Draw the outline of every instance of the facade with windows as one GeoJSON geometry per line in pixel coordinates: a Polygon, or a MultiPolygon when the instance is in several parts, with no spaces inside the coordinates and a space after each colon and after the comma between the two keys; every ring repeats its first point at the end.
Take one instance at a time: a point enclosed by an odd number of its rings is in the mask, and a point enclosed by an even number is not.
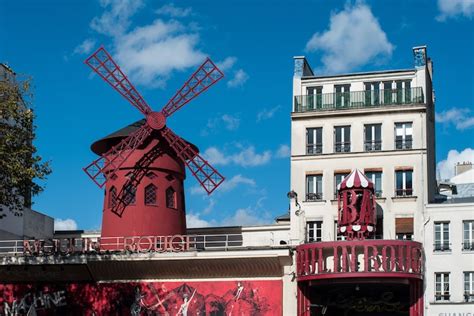
{"type": "Polygon", "coordinates": [[[419,241],[423,241],[422,228],[423,217],[421,210],[424,204],[434,200],[436,191],[434,145],[434,115],[431,62],[426,56],[426,47],[413,49],[422,52],[427,60],[411,69],[348,74],[331,76],[315,76],[305,57],[295,57],[295,65],[301,65],[300,69],[295,69],[293,84],[293,109],[291,117],[291,189],[298,193],[299,201],[305,211],[305,221],[322,223],[322,241],[337,240],[334,230],[334,222],[337,216],[337,186],[353,169],[358,168],[374,183],[377,200],[378,229],[374,237],[387,239],[408,238],[419,241]]]}
{"type": "MultiPolygon", "coordinates": [[[[295,71],[293,81],[293,107],[291,117],[291,188],[297,197],[296,215],[291,214],[291,243],[299,245],[303,239],[308,244],[301,252],[317,257],[317,251],[308,245],[318,242],[326,243],[343,239],[338,233],[339,184],[355,169],[359,169],[372,182],[376,201],[376,230],[368,236],[371,240],[383,239],[386,244],[396,240],[405,243],[424,241],[423,227],[426,219],[423,213],[424,205],[435,200],[436,186],[435,176],[434,115],[431,62],[426,54],[426,47],[418,47],[413,50],[415,57],[415,67],[411,69],[384,71],[328,76],[315,76],[305,57],[295,57],[295,71]]],[[[309,300],[311,315],[322,315],[324,311],[312,293],[301,295],[309,300]]],[[[420,289],[418,281],[408,278],[411,293],[420,289]]],[[[300,275],[302,281],[318,269],[309,268],[300,275]]],[[[410,309],[410,315],[422,315],[419,305],[410,309]]],[[[402,290],[402,285],[393,285],[394,293],[402,290]]],[[[314,287],[315,281],[305,291],[318,291],[314,287]]],[[[364,287],[362,281],[357,287],[364,287]]],[[[334,290],[328,285],[328,291],[334,290]]]]}
{"type": "Polygon", "coordinates": [[[445,203],[429,204],[425,207],[426,219],[424,224],[425,238],[424,242],[426,262],[425,280],[426,284],[425,303],[429,315],[437,315],[441,313],[451,312],[464,313],[473,312],[474,290],[474,198],[460,198],[449,200],[445,203]]]}

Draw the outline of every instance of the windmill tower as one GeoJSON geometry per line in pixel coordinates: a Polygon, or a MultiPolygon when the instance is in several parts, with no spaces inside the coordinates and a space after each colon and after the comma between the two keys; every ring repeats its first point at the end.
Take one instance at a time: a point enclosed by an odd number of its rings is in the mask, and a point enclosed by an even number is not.
{"type": "Polygon", "coordinates": [[[222,78],[223,74],[209,58],[202,64],[159,112],[154,112],[138,92],[105,49],[101,47],[86,60],[86,64],[143,114],[145,118],[95,142],[91,147],[92,151],[101,156],[83,169],[100,188],[105,188],[104,208],[101,237],[142,236],[162,236],[186,233],[184,190],[185,166],[187,166],[206,192],[210,194],[224,181],[224,177],[204,159],[200,155],[197,147],[176,135],[166,124],[167,118],[222,78]]]}

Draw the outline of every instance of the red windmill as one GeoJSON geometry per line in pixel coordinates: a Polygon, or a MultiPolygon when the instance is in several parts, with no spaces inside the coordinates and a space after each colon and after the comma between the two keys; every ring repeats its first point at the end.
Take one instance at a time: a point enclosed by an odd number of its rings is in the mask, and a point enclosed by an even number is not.
{"type": "Polygon", "coordinates": [[[153,111],[105,49],[101,47],[84,62],[144,115],[145,119],[135,123],[93,144],[91,149],[101,156],[83,169],[97,185],[106,189],[102,230],[102,237],[107,237],[184,234],[186,229],[184,207],[183,181],[185,177],[184,165],[188,167],[206,192],[210,194],[223,182],[224,177],[203,158],[199,155],[197,147],[176,135],[166,124],[166,119],[182,107],[225,76],[209,58],[202,64],[159,112],[153,111]],[[124,213],[126,206],[131,212],[124,213]],[[181,200],[176,196],[181,193],[181,200]],[[118,215],[113,217],[111,213],[118,215]]]}

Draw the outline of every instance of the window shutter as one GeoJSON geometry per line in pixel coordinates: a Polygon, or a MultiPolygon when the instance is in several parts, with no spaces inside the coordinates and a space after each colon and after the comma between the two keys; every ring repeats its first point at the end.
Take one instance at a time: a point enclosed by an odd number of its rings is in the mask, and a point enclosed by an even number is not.
{"type": "Polygon", "coordinates": [[[397,218],[395,219],[396,233],[399,234],[408,234],[406,233],[413,234],[414,232],[414,221],[412,217],[410,218],[397,218]]]}

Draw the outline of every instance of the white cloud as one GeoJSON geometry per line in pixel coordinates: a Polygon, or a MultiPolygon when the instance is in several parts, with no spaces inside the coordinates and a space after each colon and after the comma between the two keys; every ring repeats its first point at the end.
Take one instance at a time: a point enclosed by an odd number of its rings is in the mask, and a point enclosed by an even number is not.
{"type": "Polygon", "coordinates": [[[206,150],[203,155],[211,164],[218,165],[224,165],[233,164],[238,165],[244,167],[249,167],[258,166],[266,164],[270,161],[271,157],[271,152],[267,150],[261,153],[257,153],[254,146],[245,147],[240,146],[240,151],[236,153],[228,155],[225,154],[215,147],[211,147],[206,150]]]}
{"type": "Polygon", "coordinates": [[[278,105],[274,107],[269,109],[265,108],[259,112],[258,111],[257,118],[257,122],[258,122],[272,118],[281,107],[282,106],[278,105]]]}
{"type": "Polygon", "coordinates": [[[61,219],[55,219],[54,222],[54,230],[76,230],[77,228],[77,223],[72,219],[67,219],[63,220],[61,219]]]}
{"type": "Polygon", "coordinates": [[[390,57],[394,47],[388,40],[386,34],[382,29],[378,21],[372,13],[370,7],[362,3],[358,3],[353,6],[347,5],[343,11],[331,15],[329,28],[325,32],[313,34],[313,35],[306,45],[306,51],[310,52],[323,51],[322,61],[326,72],[333,73],[348,71],[373,61],[377,58],[390,57]]]}
{"type": "Polygon", "coordinates": [[[271,222],[271,219],[265,216],[262,216],[261,212],[259,212],[250,207],[244,208],[237,209],[233,215],[225,218],[220,222],[221,226],[248,226],[264,224],[271,222]]]}
{"type": "Polygon", "coordinates": [[[470,18],[474,15],[474,0],[438,0],[438,7],[440,14],[435,18],[439,21],[444,21],[448,18],[451,18],[459,16],[470,18]]]}
{"type": "MultiPolygon", "coordinates": [[[[237,174],[231,178],[224,181],[216,192],[229,192],[241,185],[247,185],[245,186],[255,187],[256,183],[254,179],[249,178],[245,177],[240,174],[237,174]]],[[[206,193],[204,189],[200,185],[196,185],[192,187],[191,186],[190,192],[191,194],[196,195],[205,195],[206,193]]],[[[206,214],[205,210],[202,212],[206,214]]],[[[214,207],[214,204],[211,206],[214,207]]]]}
{"type": "MultiPolygon", "coordinates": [[[[134,83],[152,87],[164,87],[172,72],[186,70],[192,67],[196,67],[203,61],[206,56],[198,47],[200,43],[200,37],[196,27],[191,21],[188,26],[174,19],[156,19],[152,23],[138,26],[131,29],[132,18],[143,6],[143,0],[102,0],[101,4],[105,10],[102,14],[91,21],[90,27],[98,33],[108,36],[112,39],[112,45],[110,51],[117,62],[134,83]]],[[[176,17],[182,17],[190,14],[189,8],[182,9],[172,5],[166,5],[158,10],[161,14],[176,17]]]]}
{"type": "Polygon", "coordinates": [[[474,148],[467,148],[460,152],[456,150],[450,150],[446,159],[443,160],[438,163],[437,166],[438,171],[440,180],[447,180],[453,177],[455,169],[455,165],[460,162],[470,162],[474,163],[474,148]]]}
{"type": "Polygon", "coordinates": [[[86,39],[74,49],[73,54],[89,54],[92,50],[96,44],[96,40],[88,38],[89,39],[86,39]]]}
{"type": "Polygon", "coordinates": [[[237,62],[237,58],[232,56],[225,58],[224,60],[216,63],[216,66],[223,72],[224,72],[231,69],[235,64],[237,62]]]}
{"type": "Polygon", "coordinates": [[[138,27],[126,34],[116,41],[115,46],[116,53],[115,56],[118,62],[136,83],[155,87],[159,86],[163,87],[171,72],[176,70],[181,71],[199,65],[204,59],[207,56],[196,47],[199,42],[199,35],[196,33],[186,33],[186,27],[177,21],[171,21],[167,22],[159,19],[146,26],[138,27]]]}
{"type": "Polygon", "coordinates": [[[211,222],[201,218],[199,213],[194,213],[196,214],[189,213],[191,214],[186,214],[186,222],[187,228],[196,228],[207,227],[211,226],[211,222]]]}
{"type": "Polygon", "coordinates": [[[249,78],[248,74],[242,69],[238,69],[238,70],[234,72],[234,77],[230,80],[227,82],[227,86],[232,88],[241,87],[242,87],[249,78]]]}
{"type": "Polygon", "coordinates": [[[239,127],[240,123],[240,119],[231,115],[227,114],[222,115],[222,119],[225,124],[225,128],[229,130],[235,130],[239,127]]]}
{"type": "Polygon", "coordinates": [[[175,18],[180,18],[188,16],[192,13],[192,9],[188,7],[189,8],[183,8],[177,7],[172,3],[163,6],[157,10],[156,11],[157,14],[166,15],[175,18]]]}
{"type": "Polygon", "coordinates": [[[278,149],[276,153],[276,156],[279,158],[286,158],[290,157],[291,153],[290,147],[288,145],[282,144],[278,149]]]}
{"type": "Polygon", "coordinates": [[[457,130],[461,130],[460,131],[474,127],[474,118],[470,109],[466,108],[453,108],[436,114],[436,122],[445,124],[449,125],[453,124],[457,130]]]}
{"type": "Polygon", "coordinates": [[[90,27],[97,32],[101,34],[114,37],[123,35],[129,27],[131,23],[130,19],[143,5],[143,0],[100,0],[101,5],[105,10],[100,17],[94,17],[90,24],[90,27]]]}

